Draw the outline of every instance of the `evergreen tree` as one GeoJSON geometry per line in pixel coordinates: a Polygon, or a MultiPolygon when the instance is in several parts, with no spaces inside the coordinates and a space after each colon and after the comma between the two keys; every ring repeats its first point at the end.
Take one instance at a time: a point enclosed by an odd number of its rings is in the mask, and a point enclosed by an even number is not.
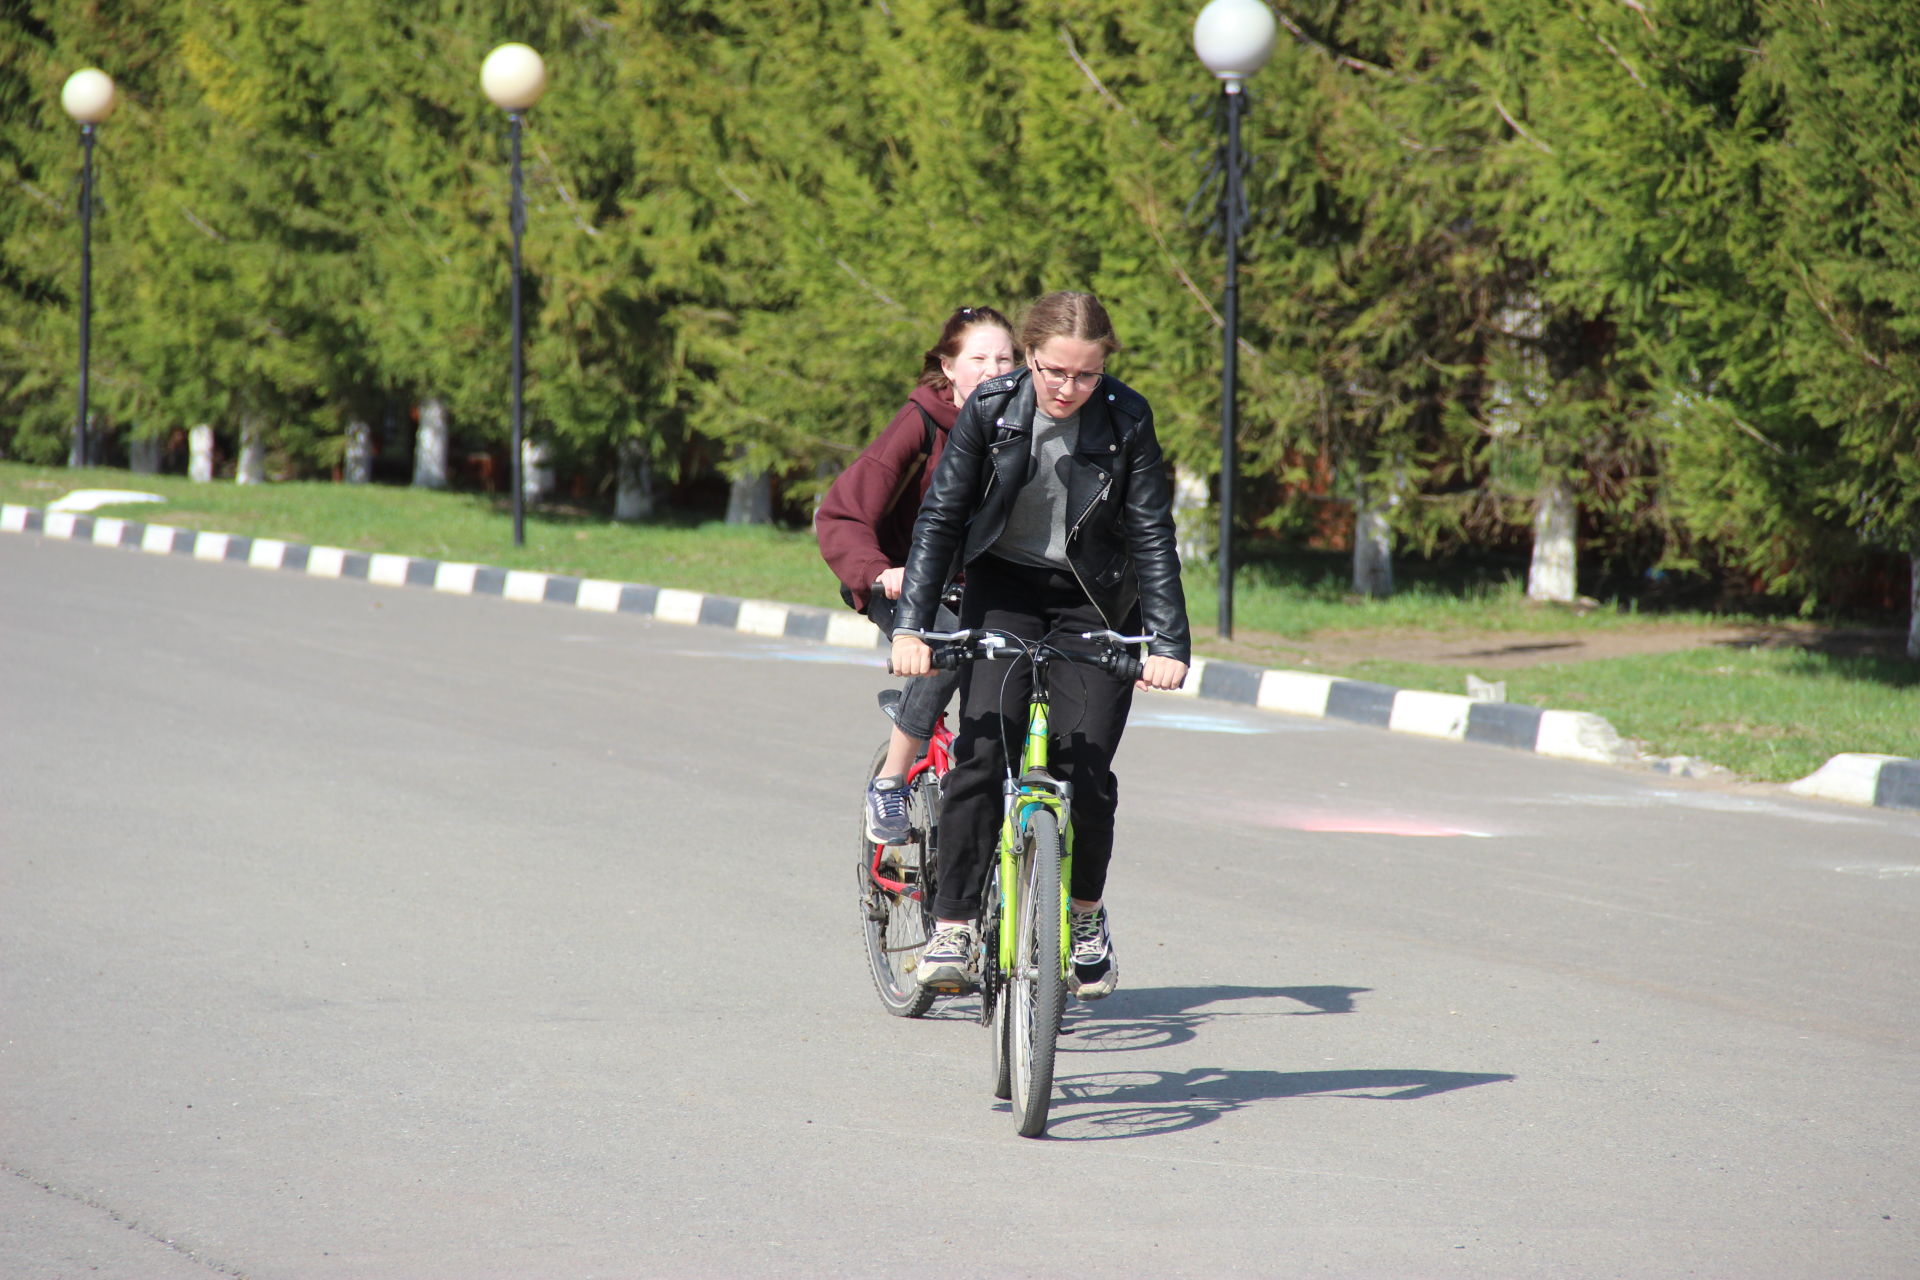
{"type": "MultiPolygon", "coordinates": [[[[1768,26],[1759,69],[1763,91],[1774,95],[1786,125],[1766,146],[1764,171],[1779,231],[1768,243],[1748,242],[1748,275],[1773,274],[1786,302],[1777,356],[1791,382],[1791,404],[1815,429],[1799,481],[1815,485],[1815,512],[1861,545],[1898,551],[1908,558],[1912,581],[1920,582],[1920,168],[1920,11],[1894,0],[1778,0],[1765,6],[1768,26]]],[[[1920,619],[1910,616],[1907,653],[1920,658],[1920,619]]],[[[1798,572],[1816,571],[1828,557],[1810,557],[1798,572]]]]}

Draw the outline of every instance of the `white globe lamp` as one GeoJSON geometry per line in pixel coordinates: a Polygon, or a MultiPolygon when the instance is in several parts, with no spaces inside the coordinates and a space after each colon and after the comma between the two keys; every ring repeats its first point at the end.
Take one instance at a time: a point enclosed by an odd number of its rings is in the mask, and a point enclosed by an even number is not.
{"type": "Polygon", "coordinates": [[[117,104],[116,87],[111,77],[99,69],[88,68],[76,72],[67,79],[61,91],[61,103],[66,113],[78,123],[88,126],[98,125],[110,117],[117,104]]]}
{"type": "Polygon", "coordinates": [[[496,106],[509,112],[520,112],[532,107],[546,91],[548,81],[544,61],[537,51],[522,43],[508,43],[495,48],[484,60],[481,72],[482,90],[496,106]]]}
{"type": "Polygon", "coordinates": [[[1225,83],[1228,92],[1236,92],[1240,80],[1257,72],[1271,56],[1276,40],[1277,30],[1274,16],[1261,0],[1213,0],[1199,14],[1194,24],[1193,43],[1197,56],[1210,72],[1225,83]]]}

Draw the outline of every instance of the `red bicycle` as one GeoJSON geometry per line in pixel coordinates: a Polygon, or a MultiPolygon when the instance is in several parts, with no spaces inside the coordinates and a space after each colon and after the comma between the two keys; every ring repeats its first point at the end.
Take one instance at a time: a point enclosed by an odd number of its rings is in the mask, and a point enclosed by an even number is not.
{"type": "MultiPolygon", "coordinates": [[[[936,992],[921,988],[914,974],[932,926],[941,783],[951,765],[952,732],[943,714],[923,752],[907,770],[908,809],[911,832],[905,844],[877,846],[867,838],[863,814],[859,836],[859,907],[871,975],[884,1006],[894,1016],[920,1017],[932,1006],[936,992]]],[[[881,706],[891,715],[901,695],[896,688],[880,693],[881,706]]],[[[876,777],[887,754],[884,742],[872,761],[867,778],[876,777]]]]}

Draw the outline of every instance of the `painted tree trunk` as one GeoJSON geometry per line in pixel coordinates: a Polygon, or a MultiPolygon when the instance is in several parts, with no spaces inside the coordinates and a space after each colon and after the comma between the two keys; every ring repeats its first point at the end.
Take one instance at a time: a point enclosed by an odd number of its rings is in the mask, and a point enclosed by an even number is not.
{"type": "Polygon", "coordinates": [[[1906,652],[1910,658],[1920,659],[1920,549],[1910,553],[1910,602],[1909,629],[1906,652]]]}
{"type": "Polygon", "coordinates": [[[263,424],[257,415],[247,415],[242,418],[240,447],[235,476],[236,483],[243,485],[257,485],[265,482],[265,453],[263,424]]]}
{"type": "Polygon", "coordinates": [[[1392,503],[1375,503],[1367,486],[1358,486],[1355,493],[1354,508],[1355,515],[1352,576],[1353,589],[1356,593],[1372,598],[1385,598],[1393,595],[1392,533],[1388,515],[1392,503]]]}
{"type": "Polygon", "coordinates": [[[347,425],[342,471],[342,479],[349,484],[366,484],[371,481],[373,460],[371,430],[366,422],[354,421],[347,425]]]}
{"type": "Polygon", "coordinates": [[[433,396],[420,402],[412,483],[413,487],[438,490],[447,488],[448,483],[449,431],[447,410],[444,403],[433,396]]]}
{"type": "Polygon", "coordinates": [[[96,416],[88,413],[85,433],[75,430],[70,433],[69,466],[73,468],[85,467],[102,454],[96,434],[98,429],[96,416]]]}
{"type": "Polygon", "coordinates": [[[134,439],[129,442],[129,468],[133,473],[149,475],[160,473],[163,447],[159,438],[147,437],[134,439]]]}
{"type": "Polygon", "coordinates": [[[1217,524],[1211,504],[1211,488],[1205,476],[1181,464],[1176,464],[1173,506],[1177,538],[1177,551],[1184,565],[1211,564],[1214,560],[1214,545],[1217,534],[1217,524]]]}
{"type": "Polygon", "coordinates": [[[617,483],[614,519],[620,522],[636,522],[650,518],[655,510],[652,464],[646,448],[639,440],[629,438],[621,441],[617,451],[617,483]]]}
{"type": "Polygon", "coordinates": [[[542,502],[551,498],[555,490],[555,471],[548,446],[544,442],[527,439],[522,440],[522,491],[525,502],[542,502]]]}
{"type": "Polygon", "coordinates": [[[1537,498],[1533,527],[1533,545],[1527,592],[1531,600],[1572,603],[1577,594],[1577,553],[1576,542],[1577,508],[1570,490],[1564,480],[1554,480],[1543,487],[1537,498]]]}
{"type": "Polygon", "coordinates": [[[741,473],[731,481],[726,519],[726,524],[753,525],[768,525],[772,523],[771,477],[765,470],[741,473]]]}
{"type": "Polygon", "coordinates": [[[214,471],[215,437],[212,427],[207,424],[199,424],[189,429],[189,479],[195,482],[206,483],[212,482],[214,471]]]}

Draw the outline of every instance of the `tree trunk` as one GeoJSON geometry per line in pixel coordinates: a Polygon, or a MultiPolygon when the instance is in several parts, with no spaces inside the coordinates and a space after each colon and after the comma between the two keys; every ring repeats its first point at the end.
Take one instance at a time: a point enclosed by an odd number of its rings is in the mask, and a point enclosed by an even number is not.
{"type": "Polygon", "coordinates": [[[367,423],[360,421],[351,421],[347,427],[342,472],[344,482],[350,484],[368,484],[372,477],[372,446],[371,431],[367,423]]]}
{"type": "Polygon", "coordinates": [[[154,475],[160,472],[163,446],[161,440],[155,437],[146,437],[129,440],[129,470],[135,474],[154,475]]]}
{"type": "Polygon", "coordinates": [[[620,522],[636,522],[650,518],[655,511],[651,459],[643,443],[636,439],[628,438],[621,441],[617,450],[617,484],[614,520],[620,522]]]}
{"type": "MultiPolygon", "coordinates": [[[[765,470],[739,474],[731,482],[725,523],[732,525],[770,525],[772,520],[771,477],[765,470]]],[[[736,460],[742,455],[736,451],[736,460]]]]}
{"type": "Polygon", "coordinates": [[[214,472],[215,438],[212,426],[200,423],[189,430],[189,477],[193,482],[206,483],[212,481],[214,472]]]}
{"type": "Polygon", "coordinates": [[[1353,588],[1356,593],[1372,598],[1385,598],[1393,595],[1392,536],[1388,515],[1393,503],[1375,504],[1366,485],[1356,485],[1354,502],[1353,588]]]}
{"type": "Polygon", "coordinates": [[[522,491],[524,501],[530,503],[544,502],[551,498],[555,489],[555,472],[550,460],[550,454],[546,443],[529,439],[522,439],[522,491]]]}
{"type": "Polygon", "coordinates": [[[429,397],[420,402],[412,483],[413,487],[438,490],[445,489],[448,484],[449,427],[445,404],[436,397],[429,397]]]}
{"type": "Polygon", "coordinates": [[[1205,476],[1181,464],[1176,463],[1173,506],[1177,539],[1177,551],[1183,565],[1213,564],[1217,524],[1211,504],[1211,488],[1205,476]]]}
{"type": "Polygon", "coordinates": [[[1533,545],[1527,593],[1532,600],[1573,603],[1577,590],[1577,552],[1576,545],[1577,507],[1565,479],[1553,479],[1542,488],[1537,498],[1533,529],[1533,545]]]}
{"type": "Polygon", "coordinates": [[[1920,660],[1920,549],[1910,553],[1910,600],[1909,631],[1906,649],[1907,657],[1920,660]]]}
{"type": "Polygon", "coordinates": [[[250,414],[242,417],[240,447],[235,477],[236,483],[243,485],[255,485],[265,483],[265,449],[263,441],[263,426],[259,416],[250,414]]]}

